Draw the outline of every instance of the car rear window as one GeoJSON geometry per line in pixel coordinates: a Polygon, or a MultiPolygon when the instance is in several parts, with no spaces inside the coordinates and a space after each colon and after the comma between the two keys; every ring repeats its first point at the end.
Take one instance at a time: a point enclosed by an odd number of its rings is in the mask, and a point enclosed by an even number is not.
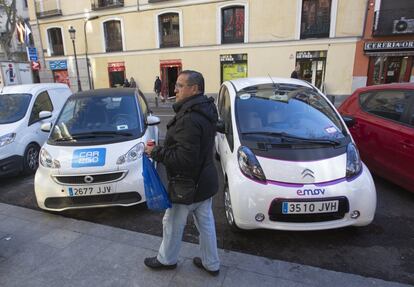
{"type": "Polygon", "coordinates": [[[414,91],[408,90],[384,90],[380,91],[373,91],[365,93],[360,94],[359,99],[360,105],[362,110],[371,114],[384,118],[399,122],[404,122],[403,116],[404,112],[408,107],[410,100],[414,95],[414,91]]]}

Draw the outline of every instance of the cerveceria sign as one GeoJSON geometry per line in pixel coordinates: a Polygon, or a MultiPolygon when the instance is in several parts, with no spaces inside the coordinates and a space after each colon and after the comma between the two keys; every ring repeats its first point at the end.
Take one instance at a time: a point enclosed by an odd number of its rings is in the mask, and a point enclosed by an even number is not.
{"type": "Polygon", "coordinates": [[[403,41],[391,41],[371,42],[366,42],[364,46],[364,50],[367,51],[374,51],[395,50],[414,50],[414,40],[405,40],[403,41]]]}

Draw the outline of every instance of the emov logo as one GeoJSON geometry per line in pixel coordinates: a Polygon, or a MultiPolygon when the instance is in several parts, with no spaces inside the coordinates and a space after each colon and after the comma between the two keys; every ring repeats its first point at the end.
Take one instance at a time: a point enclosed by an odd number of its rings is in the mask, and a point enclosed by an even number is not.
{"type": "Polygon", "coordinates": [[[84,149],[74,150],[72,162],[72,168],[86,167],[99,166],[104,166],[105,164],[106,150],[105,148],[95,148],[93,149],[84,149]]]}
{"type": "Polygon", "coordinates": [[[324,195],[325,193],[325,189],[302,189],[304,190],[299,189],[298,191],[297,189],[297,195],[301,196],[314,195],[324,195]]]}

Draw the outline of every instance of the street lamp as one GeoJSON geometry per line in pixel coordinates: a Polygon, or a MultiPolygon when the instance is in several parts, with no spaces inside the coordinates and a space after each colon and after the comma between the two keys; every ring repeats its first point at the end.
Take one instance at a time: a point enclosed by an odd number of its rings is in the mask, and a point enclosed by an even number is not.
{"type": "Polygon", "coordinates": [[[72,39],[73,48],[74,52],[75,62],[77,77],[78,88],[78,92],[82,91],[80,79],[79,75],[79,71],[77,59],[76,49],[75,45],[76,31],[73,27],[74,26],[70,26],[70,28],[68,31],[70,35],[71,41],[72,39]]]}
{"type": "Polygon", "coordinates": [[[85,54],[87,70],[88,80],[89,85],[89,89],[93,89],[93,83],[91,79],[90,70],[90,64],[88,56],[88,43],[86,33],[86,26],[87,22],[99,18],[99,16],[92,16],[94,17],[86,18],[84,21],[84,27],[83,25],[84,30],[84,34],[85,50],[85,54]]]}

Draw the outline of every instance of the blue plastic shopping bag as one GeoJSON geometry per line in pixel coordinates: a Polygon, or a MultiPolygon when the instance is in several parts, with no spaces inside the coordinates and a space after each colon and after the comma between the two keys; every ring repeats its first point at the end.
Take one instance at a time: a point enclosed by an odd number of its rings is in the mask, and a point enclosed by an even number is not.
{"type": "Polygon", "coordinates": [[[144,181],[144,186],[146,199],[146,203],[149,209],[156,211],[161,211],[171,207],[171,203],[165,188],[159,177],[159,176],[153,164],[148,157],[144,153],[142,163],[143,161],[143,171],[142,173],[144,181]]]}

